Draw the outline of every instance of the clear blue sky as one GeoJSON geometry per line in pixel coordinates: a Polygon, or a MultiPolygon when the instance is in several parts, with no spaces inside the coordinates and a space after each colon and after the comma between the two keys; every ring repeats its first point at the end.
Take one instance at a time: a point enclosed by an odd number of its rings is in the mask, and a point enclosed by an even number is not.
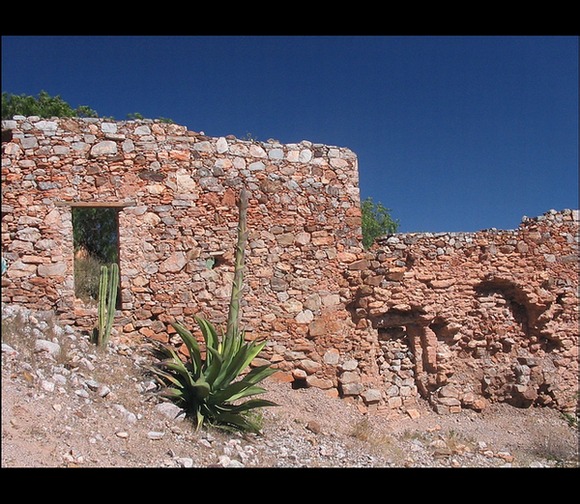
{"type": "Polygon", "coordinates": [[[87,105],[103,117],[111,116],[121,121],[134,111],[150,118],[164,117],[211,136],[232,135],[291,143],[303,140],[350,148],[358,155],[361,195],[383,203],[400,223],[400,231],[475,231],[488,228],[511,229],[518,227],[522,216],[537,216],[551,209],[578,208],[578,36],[27,36],[2,36],[2,92],[36,96],[41,90],[60,96],[72,106],[87,105]]]}

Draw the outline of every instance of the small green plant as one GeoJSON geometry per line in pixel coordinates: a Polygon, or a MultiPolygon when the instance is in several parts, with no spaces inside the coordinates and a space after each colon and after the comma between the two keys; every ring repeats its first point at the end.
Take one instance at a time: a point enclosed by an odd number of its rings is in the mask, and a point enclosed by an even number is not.
{"type": "Polygon", "coordinates": [[[377,237],[388,234],[393,234],[398,230],[399,224],[398,220],[393,220],[390,214],[390,210],[383,206],[380,202],[374,203],[371,197],[368,198],[361,202],[363,246],[366,250],[371,247],[377,237]]]}
{"type": "Polygon", "coordinates": [[[109,340],[115,315],[119,277],[119,267],[115,262],[108,266],[102,265],[99,286],[98,311],[98,326],[93,331],[93,337],[98,346],[102,347],[106,346],[109,340]]]}
{"type": "Polygon", "coordinates": [[[173,321],[172,325],[181,337],[188,350],[188,357],[185,363],[172,347],[153,341],[160,359],[151,369],[163,387],[160,393],[183,407],[198,429],[205,423],[218,427],[260,433],[261,418],[255,414],[257,408],[277,405],[272,401],[250,397],[266,392],[258,383],[276,371],[268,364],[255,367],[246,373],[246,369],[264,347],[267,342],[245,341],[245,332],[240,329],[239,325],[243,278],[244,256],[248,233],[246,226],[247,194],[243,189],[240,196],[239,211],[238,239],[236,247],[234,277],[225,334],[219,335],[213,324],[201,317],[195,318],[205,344],[205,353],[201,348],[195,336],[180,323],[173,321]]]}
{"type": "MultiPolygon", "coordinates": [[[[135,113],[131,113],[127,114],[127,119],[130,120],[142,120],[146,118],[140,113],[136,112],[135,113]]],[[[163,117],[158,117],[157,120],[162,123],[170,124],[174,124],[174,122],[172,119],[163,117]]]]}
{"type": "Polygon", "coordinates": [[[162,395],[171,399],[186,410],[189,416],[193,418],[198,430],[206,421],[212,425],[256,432],[260,432],[259,423],[245,413],[253,409],[268,406],[275,406],[273,402],[261,399],[249,399],[244,402],[238,401],[265,392],[264,388],[257,386],[259,382],[276,371],[267,365],[255,367],[241,378],[241,374],[262,349],[266,343],[244,342],[244,332],[236,331],[233,337],[220,338],[214,326],[203,318],[195,317],[205,341],[205,357],[195,337],[188,329],[177,323],[172,323],[186,345],[189,355],[187,362],[183,362],[175,350],[169,346],[159,344],[160,355],[166,358],[157,362],[157,367],[152,369],[166,387],[161,391],[162,395]]]}

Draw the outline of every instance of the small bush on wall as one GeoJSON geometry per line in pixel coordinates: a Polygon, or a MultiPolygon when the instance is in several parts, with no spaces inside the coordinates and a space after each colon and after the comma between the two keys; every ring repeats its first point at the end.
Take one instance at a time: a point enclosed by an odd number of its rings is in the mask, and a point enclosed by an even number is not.
{"type": "Polygon", "coordinates": [[[361,202],[362,220],[363,245],[365,249],[369,249],[377,237],[389,234],[393,234],[397,232],[399,226],[399,222],[391,217],[390,210],[386,208],[379,202],[375,203],[370,197],[361,202]]]}

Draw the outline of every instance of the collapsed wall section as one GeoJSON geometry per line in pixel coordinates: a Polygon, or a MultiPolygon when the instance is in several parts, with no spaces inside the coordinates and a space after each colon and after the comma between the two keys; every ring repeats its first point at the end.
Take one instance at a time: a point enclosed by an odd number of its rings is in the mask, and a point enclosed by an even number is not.
{"type": "Polygon", "coordinates": [[[551,211],[537,218],[525,218],[517,231],[488,230],[475,233],[410,233],[393,235],[378,240],[370,254],[346,273],[351,285],[353,300],[351,307],[358,331],[370,333],[379,348],[376,365],[380,379],[376,384],[386,403],[393,407],[413,408],[417,397],[426,398],[438,412],[456,412],[464,408],[482,410],[488,402],[507,402],[515,406],[548,405],[566,411],[575,411],[578,403],[578,353],[579,337],[578,296],[578,210],[566,210],[561,212],[551,211]]]}
{"type": "Polygon", "coordinates": [[[357,158],[350,150],[304,141],[294,144],[240,140],[232,136],[213,138],[177,125],[148,120],[116,122],[97,119],[18,117],[2,123],[2,255],[8,262],[8,270],[2,277],[2,302],[55,311],[63,321],[90,331],[96,322],[96,307],[87,305],[75,296],[72,210],[78,206],[113,207],[118,213],[120,284],[121,303],[114,322],[115,336],[136,344],[143,337],[179,342],[170,324],[174,319],[194,328],[194,315],[202,315],[217,325],[225,324],[231,286],[238,217],[236,200],[242,186],[249,192],[248,227],[250,232],[246,257],[245,287],[241,322],[249,338],[267,339],[269,344],[260,356],[305,385],[336,390],[336,365],[360,350],[348,337],[352,322],[345,307],[350,293],[342,275],[344,254],[360,253],[360,205],[357,158]]]}

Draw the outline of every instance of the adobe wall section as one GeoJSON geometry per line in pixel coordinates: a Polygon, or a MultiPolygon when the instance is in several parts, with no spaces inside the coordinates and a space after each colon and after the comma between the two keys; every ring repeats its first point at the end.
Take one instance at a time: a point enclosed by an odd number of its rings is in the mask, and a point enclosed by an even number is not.
{"type": "Polygon", "coordinates": [[[71,204],[119,204],[120,261],[122,305],[115,320],[115,336],[137,343],[143,335],[161,340],[174,339],[169,323],[175,319],[195,328],[193,315],[202,315],[218,325],[226,321],[231,285],[238,219],[236,199],[242,186],[250,193],[247,223],[250,233],[246,261],[245,291],[242,324],[250,337],[269,340],[262,356],[306,384],[330,389],[337,386],[335,366],[339,358],[361,351],[348,337],[352,322],[345,307],[349,291],[342,275],[344,253],[360,253],[360,203],[357,158],[349,149],[310,143],[285,144],[239,140],[232,136],[212,138],[177,125],[150,121],[111,122],[93,119],[50,119],[17,117],[2,123],[2,256],[8,260],[8,272],[2,276],[2,302],[23,304],[34,309],[54,309],[63,321],[91,330],[96,320],[96,309],[84,306],[74,294],[71,204]],[[318,319],[332,319],[334,332],[316,329],[318,319]],[[313,325],[317,343],[309,333],[313,325]]]}
{"type": "Polygon", "coordinates": [[[346,275],[351,285],[353,300],[351,307],[359,331],[375,337],[377,386],[387,403],[394,407],[412,408],[418,395],[429,400],[438,412],[455,412],[462,408],[483,409],[488,401],[506,401],[516,406],[547,405],[573,412],[578,404],[578,354],[579,336],[578,299],[578,211],[566,210],[562,212],[551,211],[537,218],[525,218],[517,231],[488,230],[475,233],[418,233],[398,234],[377,240],[374,250],[365,258],[352,263],[346,275]]]}

